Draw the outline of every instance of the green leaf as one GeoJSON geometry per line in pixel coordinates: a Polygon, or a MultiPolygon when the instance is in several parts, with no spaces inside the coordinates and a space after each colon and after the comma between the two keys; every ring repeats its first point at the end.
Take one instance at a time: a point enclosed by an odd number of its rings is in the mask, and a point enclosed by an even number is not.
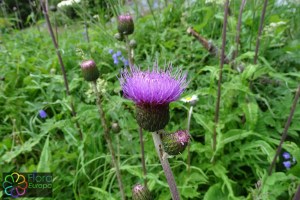
{"type": "Polygon", "coordinates": [[[44,134],[36,135],[36,136],[31,138],[24,143],[24,144],[16,146],[10,151],[6,152],[0,159],[0,163],[6,162],[8,163],[22,153],[29,152],[32,150],[32,146],[33,147],[39,143],[42,137],[46,135],[46,133],[42,133],[44,134]]]}
{"type": "Polygon", "coordinates": [[[253,130],[257,122],[258,116],[258,108],[259,110],[257,103],[255,102],[248,102],[250,103],[246,103],[242,104],[242,108],[244,113],[245,113],[246,121],[247,126],[248,124],[248,129],[253,130]]]}
{"type": "Polygon", "coordinates": [[[51,170],[50,171],[51,155],[51,150],[49,144],[49,134],[46,140],[41,154],[39,164],[38,162],[37,172],[50,172],[51,170]]]}
{"type": "Polygon", "coordinates": [[[224,193],[222,192],[222,188],[220,183],[218,183],[216,184],[211,186],[206,193],[203,199],[204,200],[228,200],[228,193],[224,193]]]}

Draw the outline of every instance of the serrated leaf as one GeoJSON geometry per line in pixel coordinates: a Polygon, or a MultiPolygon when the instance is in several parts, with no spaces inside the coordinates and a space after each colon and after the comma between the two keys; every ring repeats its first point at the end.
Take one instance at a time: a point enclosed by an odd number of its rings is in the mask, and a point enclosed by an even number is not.
{"type": "Polygon", "coordinates": [[[245,112],[246,122],[248,126],[248,129],[253,130],[257,122],[258,116],[258,108],[259,110],[257,103],[255,102],[251,102],[243,104],[242,103],[242,107],[244,114],[245,112]]]}

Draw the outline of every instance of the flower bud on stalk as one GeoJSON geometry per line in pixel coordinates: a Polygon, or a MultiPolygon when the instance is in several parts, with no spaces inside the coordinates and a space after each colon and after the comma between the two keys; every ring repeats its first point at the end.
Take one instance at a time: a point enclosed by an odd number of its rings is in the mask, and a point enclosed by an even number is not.
{"type": "Polygon", "coordinates": [[[81,65],[82,72],[83,76],[86,81],[96,81],[99,77],[99,72],[96,66],[96,63],[92,60],[86,60],[88,61],[83,61],[81,65]]]}
{"type": "Polygon", "coordinates": [[[137,43],[133,38],[131,41],[130,39],[129,46],[134,49],[135,47],[136,49],[137,43]]]}
{"type": "Polygon", "coordinates": [[[123,34],[119,33],[117,33],[114,35],[115,39],[117,39],[119,41],[123,41],[124,39],[124,38],[123,34]]]}
{"type": "Polygon", "coordinates": [[[120,128],[119,124],[115,122],[113,124],[112,122],[111,128],[114,133],[119,133],[121,129],[120,128]]]}
{"type": "Polygon", "coordinates": [[[153,199],[150,192],[147,187],[144,186],[140,184],[137,184],[133,187],[132,192],[132,199],[135,200],[153,200],[153,199]]]}
{"type": "Polygon", "coordinates": [[[189,142],[190,137],[188,132],[184,130],[181,130],[171,134],[165,133],[162,134],[162,142],[165,152],[169,154],[170,155],[177,155],[183,152],[188,144],[189,142]]]}
{"type": "Polygon", "coordinates": [[[129,35],[133,33],[134,31],[134,25],[132,17],[128,14],[124,14],[126,15],[122,15],[118,16],[118,30],[121,35],[129,35]]]}

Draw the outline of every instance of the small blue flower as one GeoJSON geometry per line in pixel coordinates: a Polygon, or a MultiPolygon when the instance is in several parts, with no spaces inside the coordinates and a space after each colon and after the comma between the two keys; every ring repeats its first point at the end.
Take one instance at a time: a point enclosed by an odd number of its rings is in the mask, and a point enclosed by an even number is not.
{"type": "Polygon", "coordinates": [[[109,49],[108,53],[109,51],[109,54],[112,54],[114,52],[113,49],[109,49]]]}
{"type": "Polygon", "coordinates": [[[47,117],[47,113],[43,110],[40,110],[39,112],[39,116],[44,119],[45,118],[47,117]]]}
{"type": "Polygon", "coordinates": [[[287,152],[285,152],[281,155],[283,156],[285,160],[287,160],[291,158],[291,155],[287,152]]]}
{"type": "Polygon", "coordinates": [[[119,56],[123,55],[122,54],[121,51],[117,51],[116,55],[119,56]]]}
{"type": "Polygon", "coordinates": [[[117,53],[116,53],[112,55],[113,60],[114,59],[118,59],[118,57],[117,53]]]}
{"type": "Polygon", "coordinates": [[[114,60],[114,64],[116,64],[116,66],[119,62],[117,58],[115,59],[114,60]]]}
{"type": "Polygon", "coordinates": [[[123,60],[124,66],[128,66],[129,64],[128,60],[123,60]]]}
{"type": "Polygon", "coordinates": [[[283,164],[284,165],[286,169],[290,169],[291,165],[291,162],[289,161],[284,161],[283,164]]]}

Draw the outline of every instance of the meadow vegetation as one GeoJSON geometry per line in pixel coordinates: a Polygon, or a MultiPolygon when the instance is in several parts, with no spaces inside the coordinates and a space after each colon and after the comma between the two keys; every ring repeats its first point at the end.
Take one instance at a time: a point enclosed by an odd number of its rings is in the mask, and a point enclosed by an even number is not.
{"type": "MultiPolygon", "coordinates": [[[[54,176],[53,185],[53,199],[88,199],[121,200],[115,169],[104,136],[104,129],[100,122],[92,84],[84,80],[80,67],[81,61],[94,59],[101,76],[97,81],[97,87],[102,97],[102,105],[109,128],[117,123],[120,130],[109,132],[120,168],[126,197],[131,198],[133,185],[143,182],[144,177],[141,161],[141,154],[138,125],[135,118],[135,105],[131,100],[124,98],[119,78],[121,70],[128,67],[128,56],[125,43],[113,37],[117,32],[117,16],[130,12],[134,22],[134,33],[128,36],[138,44],[134,50],[134,63],[145,71],[156,62],[162,68],[171,61],[174,69],[180,67],[187,72],[188,85],[181,97],[186,98],[197,94],[198,101],[192,105],[180,100],[170,103],[170,121],[164,129],[168,132],[188,129],[191,136],[189,147],[179,155],[168,158],[181,199],[195,199],[216,200],[226,199],[243,200],[284,200],[293,199],[300,182],[300,110],[297,106],[274,167],[270,170],[288,118],[300,83],[300,5],[295,1],[279,4],[279,1],[269,0],[263,22],[257,62],[253,62],[264,1],[258,0],[246,1],[241,20],[240,41],[236,41],[238,18],[242,1],[230,0],[225,51],[228,61],[224,63],[221,86],[219,121],[215,123],[216,108],[224,18],[224,1],[209,0],[189,1],[152,1],[124,3],[116,0],[108,0],[102,5],[97,1],[82,1],[67,8],[58,8],[56,12],[48,11],[65,67],[71,95],[67,95],[59,61],[43,16],[37,0],[32,20],[24,21],[24,29],[18,29],[13,15],[7,15],[3,12],[0,19],[0,157],[0,173],[13,171],[28,172],[52,172],[54,176]],[[204,44],[218,48],[218,52],[211,52],[192,35],[187,32],[189,26],[203,38],[204,44]],[[70,102],[74,104],[77,115],[72,116],[70,102]],[[79,135],[75,122],[79,124],[84,137],[79,135]],[[189,128],[187,115],[193,106],[189,128]],[[213,148],[214,130],[216,131],[216,144],[213,148]],[[291,157],[282,156],[286,151],[291,157]],[[112,55],[119,51],[119,57],[112,55]]],[[[149,131],[144,131],[145,160],[147,171],[147,185],[154,199],[165,200],[171,199],[171,194],[149,131]]],[[[49,2],[56,5],[57,1],[49,2]]]]}

